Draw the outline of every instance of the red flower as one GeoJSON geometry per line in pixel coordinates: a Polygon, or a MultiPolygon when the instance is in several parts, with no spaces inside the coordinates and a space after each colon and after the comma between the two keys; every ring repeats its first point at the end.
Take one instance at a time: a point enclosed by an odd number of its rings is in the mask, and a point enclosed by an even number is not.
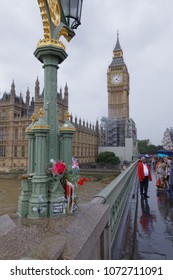
{"type": "Polygon", "coordinates": [[[59,162],[55,164],[52,169],[53,173],[55,173],[57,175],[61,174],[62,173],[63,173],[66,168],[66,167],[65,163],[61,162],[59,162]]]}
{"type": "Polygon", "coordinates": [[[77,184],[78,182],[78,185],[83,186],[86,181],[87,183],[88,179],[84,177],[82,177],[78,180],[77,184]]]}
{"type": "Polygon", "coordinates": [[[86,182],[89,180],[85,177],[83,177],[83,181],[86,182]]]}

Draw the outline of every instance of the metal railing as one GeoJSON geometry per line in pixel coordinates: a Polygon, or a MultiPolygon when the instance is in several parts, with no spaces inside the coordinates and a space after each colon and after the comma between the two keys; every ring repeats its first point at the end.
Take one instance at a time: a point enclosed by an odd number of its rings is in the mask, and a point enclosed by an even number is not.
{"type": "Polygon", "coordinates": [[[132,164],[124,171],[109,184],[97,195],[94,198],[94,200],[100,203],[104,203],[109,204],[110,208],[110,220],[111,242],[111,247],[114,242],[124,211],[127,204],[128,199],[137,176],[137,160],[136,162],[132,164]]]}

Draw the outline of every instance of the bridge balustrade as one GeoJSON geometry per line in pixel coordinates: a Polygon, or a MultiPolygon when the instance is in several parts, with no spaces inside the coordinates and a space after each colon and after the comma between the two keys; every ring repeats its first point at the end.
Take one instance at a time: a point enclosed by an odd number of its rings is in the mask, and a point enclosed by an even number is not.
{"type": "MultiPolygon", "coordinates": [[[[116,242],[117,235],[120,230],[120,226],[121,228],[121,234],[124,230],[122,227],[124,223],[124,227],[125,226],[129,208],[132,197],[135,191],[135,187],[136,187],[138,183],[137,176],[137,162],[139,161],[137,161],[133,163],[124,171],[109,184],[97,195],[92,199],[96,203],[108,204],[110,207],[110,243],[111,248],[116,242]],[[123,223],[122,221],[124,218],[125,222],[123,223]]],[[[137,192],[137,187],[136,190],[137,192]]],[[[120,243],[119,246],[120,248],[120,243]]]]}

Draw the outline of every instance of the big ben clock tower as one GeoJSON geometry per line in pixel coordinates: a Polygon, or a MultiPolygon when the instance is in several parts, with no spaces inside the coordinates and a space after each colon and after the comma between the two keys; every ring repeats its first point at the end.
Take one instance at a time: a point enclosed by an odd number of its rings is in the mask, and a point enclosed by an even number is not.
{"type": "Polygon", "coordinates": [[[108,68],[107,76],[108,98],[108,116],[110,119],[115,118],[129,118],[129,73],[123,58],[123,52],[120,45],[119,40],[119,33],[117,33],[117,41],[115,47],[113,51],[113,58],[111,63],[108,68]]]}
{"type": "Polygon", "coordinates": [[[119,33],[117,33],[117,39],[115,47],[113,50],[113,56],[112,61],[108,68],[107,75],[108,104],[108,118],[103,117],[101,121],[101,144],[99,148],[99,152],[104,152],[109,150],[119,157],[120,161],[126,161],[131,162],[137,158],[137,131],[135,123],[133,119],[129,118],[129,75],[128,70],[123,57],[123,52],[120,45],[119,38],[119,33]]]}

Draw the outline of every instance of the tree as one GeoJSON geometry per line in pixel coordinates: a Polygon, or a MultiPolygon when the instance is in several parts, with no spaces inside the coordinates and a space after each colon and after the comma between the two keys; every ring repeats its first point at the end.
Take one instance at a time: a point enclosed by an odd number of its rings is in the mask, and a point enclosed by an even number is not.
{"type": "Polygon", "coordinates": [[[157,151],[163,148],[161,145],[157,146],[156,146],[152,144],[151,145],[149,140],[139,140],[138,143],[138,148],[139,154],[157,154],[157,151]]]}
{"type": "Polygon", "coordinates": [[[101,152],[98,156],[96,162],[99,163],[103,165],[104,164],[119,164],[120,162],[119,156],[118,158],[113,152],[105,151],[107,152],[101,152]]]}

